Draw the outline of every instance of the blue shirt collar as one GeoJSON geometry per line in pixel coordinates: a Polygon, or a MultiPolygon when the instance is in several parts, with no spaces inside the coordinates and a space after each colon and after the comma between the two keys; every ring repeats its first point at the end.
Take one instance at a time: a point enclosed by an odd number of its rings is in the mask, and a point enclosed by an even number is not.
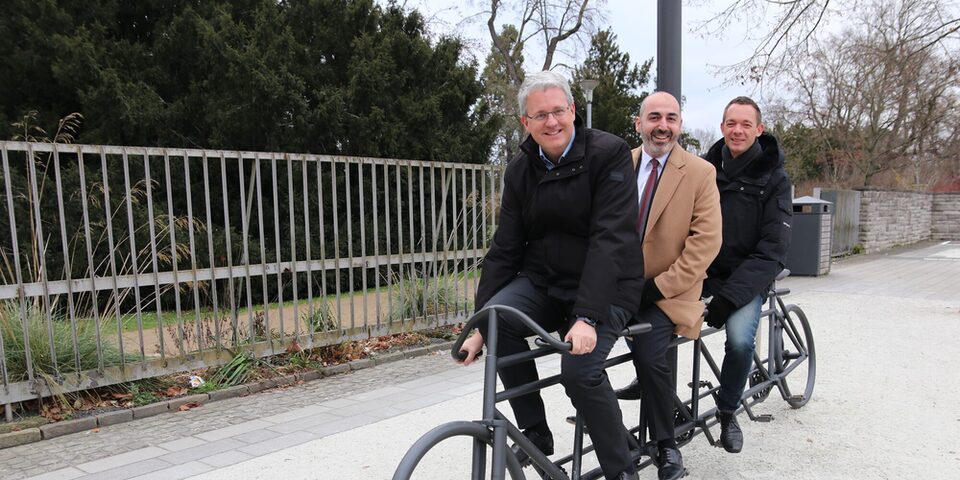
{"type": "Polygon", "coordinates": [[[554,168],[562,162],[571,149],[575,139],[576,133],[576,129],[577,128],[573,127],[573,134],[570,141],[562,154],[559,158],[556,165],[545,155],[541,147],[538,145],[540,157],[544,163],[548,171],[552,170],[554,168]]]}

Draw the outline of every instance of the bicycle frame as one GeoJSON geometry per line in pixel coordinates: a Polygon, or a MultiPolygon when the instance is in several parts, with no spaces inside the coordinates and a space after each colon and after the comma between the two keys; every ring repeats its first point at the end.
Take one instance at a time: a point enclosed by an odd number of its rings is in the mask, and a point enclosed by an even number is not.
{"type": "MultiPolygon", "coordinates": [[[[490,460],[491,478],[497,480],[505,479],[508,472],[512,478],[525,478],[522,467],[508,446],[508,438],[526,453],[542,478],[552,480],[590,480],[603,477],[599,467],[581,474],[582,455],[594,450],[592,445],[583,446],[583,420],[577,417],[573,453],[551,462],[530,440],[495,407],[498,403],[561,383],[559,374],[497,392],[497,374],[499,369],[570,349],[570,345],[557,339],[520,311],[510,307],[497,305],[483,309],[469,319],[450,352],[456,360],[464,358],[460,350],[470,331],[481,321],[488,321],[486,341],[487,356],[484,360],[484,381],[482,397],[482,416],[481,420],[452,422],[438,426],[419,439],[404,456],[394,475],[393,480],[407,480],[428,450],[443,440],[455,436],[473,436],[471,480],[485,479],[488,447],[493,454],[490,460]],[[538,348],[500,358],[497,353],[497,338],[499,315],[506,315],[521,319],[535,334],[538,348]],[[569,463],[571,467],[570,477],[561,467],[569,463]]],[[[741,398],[741,405],[753,421],[770,421],[770,415],[755,416],[750,407],[765,400],[761,392],[776,386],[785,400],[795,399],[784,380],[801,362],[785,366],[782,340],[785,332],[796,346],[799,335],[795,325],[786,319],[787,312],[800,308],[784,303],[781,296],[790,293],[788,289],[777,290],[773,283],[767,293],[768,308],[760,313],[769,323],[767,357],[762,359],[755,350],[753,375],[762,380],[746,390],[741,398]]],[[[708,327],[697,340],[678,338],[671,342],[671,349],[693,341],[693,362],[690,400],[683,401],[674,393],[678,416],[675,432],[680,446],[688,443],[697,435],[703,432],[711,445],[717,442],[709,428],[719,422],[715,419],[716,406],[700,413],[701,399],[715,395],[719,388],[701,380],[701,359],[706,362],[717,379],[720,375],[720,369],[702,339],[719,331],[708,327]]],[[[640,470],[654,463],[646,438],[646,421],[641,413],[637,426],[630,428],[631,452],[640,470]],[[643,455],[650,457],[641,462],[643,455]]],[[[800,351],[797,357],[803,362],[810,355],[809,374],[815,375],[812,339],[804,316],[802,320],[810,345],[809,351],[800,351]]],[[[650,331],[650,325],[634,323],[622,332],[625,337],[650,331]]],[[[626,353],[606,359],[605,368],[632,361],[632,354],[626,353]]],[[[789,273],[785,271],[777,280],[789,273]]]]}

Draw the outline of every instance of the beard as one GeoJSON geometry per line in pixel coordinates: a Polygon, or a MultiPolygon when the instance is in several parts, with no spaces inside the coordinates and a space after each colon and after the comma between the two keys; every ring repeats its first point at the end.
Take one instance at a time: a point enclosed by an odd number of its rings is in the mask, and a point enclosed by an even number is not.
{"type": "Polygon", "coordinates": [[[648,134],[640,134],[647,153],[654,157],[660,157],[670,152],[676,143],[676,138],[671,131],[655,130],[648,134]],[[653,135],[667,134],[668,138],[665,143],[660,143],[653,135]]]}

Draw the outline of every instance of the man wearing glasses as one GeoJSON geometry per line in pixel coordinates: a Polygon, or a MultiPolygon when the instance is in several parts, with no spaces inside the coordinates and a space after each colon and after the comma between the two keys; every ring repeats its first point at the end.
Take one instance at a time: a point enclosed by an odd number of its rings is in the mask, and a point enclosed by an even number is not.
{"type": "MultiPolygon", "coordinates": [[[[568,81],[558,74],[547,71],[528,74],[519,91],[520,120],[529,135],[506,168],[498,228],[484,261],[475,301],[477,307],[500,304],[518,308],[550,332],[556,330],[573,348],[561,358],[561,383],[589,430],[601,468],[606,479],[637,479],[619,406],[602,366],[618,336],[638,306],[642,283],[643,263],[637,230],[638,198],[630,150],[623,139],[601,131],[585,128],[577,116],[568,81]]],[[[553,455],[553,441],[539,391],[510,400],[519,428],[544,454],[553,455]]],[[[498,355],[504,356],[530,349],[526,338],[534,333],[518,321],[505,317],[499,322],[498,355]]],[[[500,378],[507,389],[539,379],[534,361],[501,369],[500,378]]],[[[481,325],[477,333],[462,346],[467,355],[464,364],[472,364],[482,346],[487,326],[481,325]]],[[[517,450],[521,463],[528,461],[527,455],[517,450]]]]}

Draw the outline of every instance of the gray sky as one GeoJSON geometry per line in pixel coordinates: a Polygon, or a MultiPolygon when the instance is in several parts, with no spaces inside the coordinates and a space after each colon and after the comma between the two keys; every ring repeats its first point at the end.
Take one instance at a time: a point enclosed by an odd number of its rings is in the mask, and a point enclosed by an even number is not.
{"type": "MultiPolygon", "coordinates": [[[[753,44],[743,39],[742,26],[734,25],[723,38],[701,38],[701,34],[691,31],[697,22],[709,17],[719,2],[715,1],[713,6],[701,7],[685,6],[683,10],[684,30],[682,34],[682,91],[687,100],[684,106],[684,127],[687,131],[697,128],[711,130],[719,139],[719,126],[723,107],[734,96],[755,94],[751,86],[725,86],[723,78],[714,72],[713,66],[731,64],[743,59],[753,51],[753,44]]],[[[607,24],[617,36],[620,49],[630,54],[631,60],[638,64],[656,55],[656,0],[607,0],[607,24]]],[[[460,32],[470,45],[481,64],[490,47],[484,18],[463,21],[465,17],[489,7],[483,2],[456,0],[408,0],[406,5],[419,9],[427,18],[433,30],[439,33],[460,32]]],[[[538,68],[532,61],[528,69],[538,68]]]]}

